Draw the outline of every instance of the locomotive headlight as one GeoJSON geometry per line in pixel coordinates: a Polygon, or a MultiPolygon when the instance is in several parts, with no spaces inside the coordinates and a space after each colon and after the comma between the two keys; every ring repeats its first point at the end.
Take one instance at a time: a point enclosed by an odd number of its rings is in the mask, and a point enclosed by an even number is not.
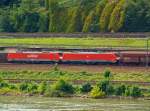
{"type": "Polygon", "coordinates": [[[120,60],[120,57],[117,57],[117,60],[120,60]]]}
{"type": "Polygon", "coordinates": [[[64,58],[61,56],[58,58],[61,60],[64,58]]]}

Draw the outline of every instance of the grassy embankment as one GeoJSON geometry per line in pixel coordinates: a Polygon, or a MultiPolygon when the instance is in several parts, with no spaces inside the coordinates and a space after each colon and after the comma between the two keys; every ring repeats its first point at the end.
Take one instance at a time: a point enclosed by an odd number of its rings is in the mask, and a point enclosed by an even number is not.
{"type": "Polygon", "coordinates": [[[130,38],[125,38],[127,39],[121,38],[90,38],[92,37],[84,38],[69,38],[61,37],[59,38],[10,38],[0,39],[0,45],[3,46],[19,46],[17,45],[29,46],[36,45],[50,47],[79,47],[83,48],[102,47],[118,47],[135,48],[146,48],[146,39],[130,38]]]}
{"type": "MultiPolygon", "coordinates": [[[[27,71],[0,71],[0,78],[5,79],[24,79],[31,80],[29,79],[38,80],[55,80],[64,79],[70,81],[80,80],[87,81],[98,81],[103,79],[103,72],[98,72],[100,73],[82,71],[76,72],[66,71],[60,70],[56,71],[52,70],[48,71],[29,71],[25,70],[27,71]]],[[[150,82],[150,73],[145,71],[146,72],[116,72],[112,72],[113,76],[113,80],[116,81],[128,81],[145,82],[150,82]]]]}

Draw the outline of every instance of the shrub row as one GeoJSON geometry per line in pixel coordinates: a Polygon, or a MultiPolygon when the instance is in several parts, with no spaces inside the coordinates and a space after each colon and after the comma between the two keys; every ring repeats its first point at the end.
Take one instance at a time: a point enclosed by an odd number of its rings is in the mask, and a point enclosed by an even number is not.
{"type": "Polygon", "coordinates": [[[43,82],[39,84],[32,82],[25,82],[18,84],[11,84],[6,82],[1,79],[0,80],[0,88],[2,92],[2,90],[6,90],[6,92],[8,92],[12,90],[18,92],[25,94],[36,95],[34,94],[40,95],[54,97],[59,97],[72,96],[78,94],[85,94],[93,98],[101,98],[109,96],[126,96],[135,97],[139,97],[143,96],[143,93],[141,89],[137,86],[130,86],[122,84],[123,85],[115,85],[111,84],[110,80],[111,78],[111,73],[108,71],[107,70],[104,74],[104,80],[103,80],[99,82],[95,85],[89,84],[91,83],[87,83],[80,85],[73,85],[68,82],[64,80],[60,80],[55,83],[51,84],[47,82],[43,82]]]}

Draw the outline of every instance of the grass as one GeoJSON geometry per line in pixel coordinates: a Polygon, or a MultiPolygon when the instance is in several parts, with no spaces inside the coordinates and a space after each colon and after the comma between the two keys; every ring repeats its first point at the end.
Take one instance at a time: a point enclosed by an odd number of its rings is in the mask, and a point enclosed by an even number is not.
{"type": "Polygon", "coordinates": [[[92,37],[86,38],[69,38],[61,37],[59,38],[6,38],[0,39],[0,45],[3,46],[12,46],[25,45],[29,46],[30,45],[38,45],[52,47],[63,47],[61,46],[68,47],[124,47],[141,48],[146,48],[146,41],[145,39],[131,38],[125,38],[127,39],[121,38],[90,38],[92,37]]]}
{"type": "MultiPolygon", "coordinates": [[[[40,79],[45,80],[55,80],[64,79],[70,81],[77,80],[94,81],[98,81],[103,79],[103,72],[97,73],[80,72],[71,72],[63,71],[57,70],[59,71],[50,70],[52,71],[44,71],[46,72],[40,71],[42,72],[38,71],[0,71],[0,78],[5,79],[30,79],[28,80],[32,79],[36,80],[40,79]]],[[[140,72],[136,73],[137,72],[133,73],[113,73],[113,80],[118,81],[131,81],[146,82],[150,82],[150,74],[149,72],[145,73],[144,72],[138,73],[140,72]]]]}

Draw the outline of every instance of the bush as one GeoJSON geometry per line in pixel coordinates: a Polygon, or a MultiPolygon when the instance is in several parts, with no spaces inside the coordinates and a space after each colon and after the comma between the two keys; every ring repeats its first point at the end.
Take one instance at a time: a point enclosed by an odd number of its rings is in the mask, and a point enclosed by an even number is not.
{"type": "Polygon", "coordinates": [[[38,88],[37,84],[33,83],[21,83],[19,87],[19,88],[21,91],[29,93],[29,92],[32,93],[36,93],[38,88]]]}
{"type": "Polygon", "coordinates": [[[132,88],[131,86],[130,92],[130,96],[134,97],[138,97],[142,96],[141,89],[139,87],[135,86],[133,86],[132,88]]]}
{"type": "Polygon", "coordinates": [[[105,97],[105,92],[104,92],[101,90],[100,89],[98,86],[95,86],[90,93],[90,97],[95,98],[96,99],[105,97]]]}
{"type": "Polygon", "coordinates": [[[45,91],[44,92],[44,96],[48,96],[46,97],[51,96],[51,89],[50,85],[47,85],[45,91]]]}
{"type": "Polygon", "coordinates": [[[9,89],[17,89],[16,85],[12,84],[9,84],[9,89]]]}
{"type": "Polygon", "coordinates": [[[0,88],[4,88],[13,89],[17,89],[16,85],[13,84],[9,84],[1,79],[0,80],[0,88]]]}
{"type": "Polygon", "coordinates": [[[19,88],[21,91],[25,91],[28,90],[28,86],[29,87],[27,83],[21,83],[19,87],[19,88]]]}
{"type": "Polygon", "coordinates": [[[42,84],[41,82],[38,88],[39,93],[43,95],[46,91],[46,90],[48,87],[47,83],[46,82],[42,82],[42,84]]]}
{"type": "Polygon", "coordinates": [[[140,88],[136,86],[128,87],[130,86],[128,86],[125,91],[125,96],[139,97],[142,96],[142,92],[140,88]]]}
{"type": "Polygon", "coordinates": [[[104,80],[102,81],[98,84],[98,85],[101,90],[107,94],[108,89],[109,85],[109,81],[108,80],[104,80]]]}
{"type": "Polygon", "coordinates": [[[21,93],[17,90],[12,89],[8,88],[4,88],[0,89],[0,95],[10,95],[13,96],[11,95],[16,96],[21,95],[21,93]]]}
{"type": "Polygon", "coordinates": [[[8,83],[2,80],[0,80],[0,88],[8,87],[10,85],[8,83]]]}
{"type": "Polygon", "coordinates": [[[76,94],[80,94],[81,92],[81,86],[77,85],[74,86],[74,91],[76,94]]]}
{"type": "Polygon", "coordinates": [[[108,70],[107,69],[104,73],[104,77],[106,78],[110,78],[111,74],[112,73],[108,70]]]}
{"type": "Polygon", "coordinates": [[[150,90],[149,88],[147,95],[149,98],[150,96],[150,90]]]}
{"type": "Polygon", "coordinates": [[[124,85],[119,85],[121,86],[117,86],[115,89],[115,95],[120,96],[124,95],[126,90],[126,86],[124,85]]]}
{"type": "Polygon", "coordinates": [[[108,95],[112,95],[115,91],[114,87],[111,85],[110,84],[107,88],[107,90],[106,94],[108,95]]]}
{"type": "Polygon", "coordinates": [[[66,95],[62,92],[57,90],[53,90],[49,91],[49,94],[45,96],[56,97],[64,97],[66,95]]]}
{"type": "Polygon", "coordinates": [[[29,92],[33,94],[34,94],[38,92],[38,87],[36,83],[31,83],[29,87],[29,92]]]}
{"type": "Polygon", "coordinates": [[[50,89],[50,86],[46,91],[45,96],[52,97],[69,97],[71,95],[69,94],[58,90],[54,90],[50,89]]]}
{"type": "Polygon", "coordinates": [[[44,95],[46,96],[55,97],[62,97],[69,96],[69,95],[74,93],[74,89],[72,85],[63,80],[60,80],[53,85],[51,86],[53,87],[49,87],[47,86],[46,90],[44,95]]]}
{"type": "Polygon", "coordinates": [[[73,94],[74,93],[74,89],[72,85],[63,80],[59,80],[59,81],[55,83],[52,87],[53,90],[55,90],[63,92],[69,94],[73,94]]]}
{"type": "Polygon", "coordinates": [[[90,83],[86,83],[84,84],[83,84],[81,88],[81,92],[86,93],[91,91],[92,89],[92,87],[90,83]]]}
{"type": "Polygon", "coordinates": [[[125,96],[130,96],[130,86],[127,86],[125,92],[125,96]]]}

